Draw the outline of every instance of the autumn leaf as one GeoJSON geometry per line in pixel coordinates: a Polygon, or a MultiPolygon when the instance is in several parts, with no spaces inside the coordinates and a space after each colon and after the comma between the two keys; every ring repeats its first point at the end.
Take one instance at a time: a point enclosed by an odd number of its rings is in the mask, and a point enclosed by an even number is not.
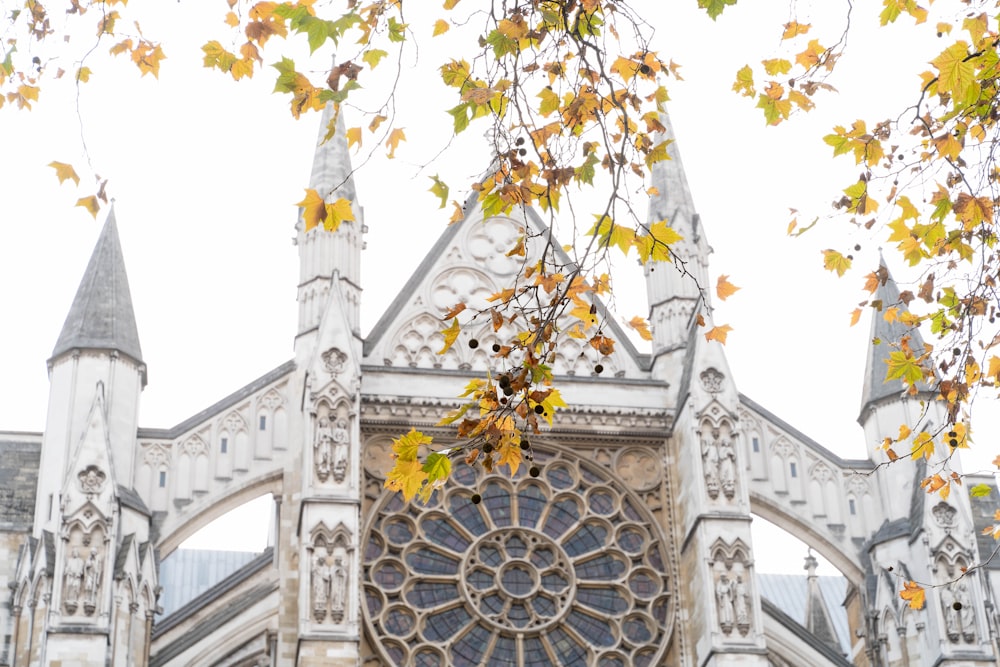
{"type": "Polygon", "coordinates": [[[717,341],[724,345],[726,341],[728,333],[732,331],[732,327],[726,324],[720,326],[716,326],[704,334],[707,341],[717,341]]]}
{"type": "Polygon", "coordinates": [[[410,431],[402,436],[393,440],[392,451],[394,457],[398,460],[409,461],[413,461],[417,460],[419,452],[419,447],[432,444],[432,438],[411,427],[410,431]]]}
{"type": "Polygon", "coordinates": [[[716,290],[717,295],[720,300],[725,300],[741,288],[736,286],[728,281],[728,275],[720,275],[717,281],[716,290]]]}
{"type": "Polygon", "coordinates": [[[433,183],[429,191],[441,200],[439,208],[443,208],[446,206],[449,193],[449,187],[436,176],[430,177],[433,183]]]}
{"type": "Polygon", "coordinates": [[[437,354],[441,355],[447,352],[456,341],[460,333],[460,327],[457,318],[454,318],[450,326],[440,331],[444,337],[444,346],[437,354]]]}
{"type": "Polygon", "coordinates": [[[85,208],[95,219],[100,208],[100,205],[96,196],[90,196],[78,199],[75,205],[76,206],[85,208]]]}
{"type": "Polygon", "coordinates": [[[310,188],[306,190],[306,197],[295,205],[302,207],[302,214],[306,232],[324,222],[327,213],[324,199],[319,194],[315,189],[310,188]]]}
{"type": "Polygon", "coordinates": [[[405,500],[409,501],[413,499],[427,480],[428,476],[420,462],[416,460],[409,460],[397,459],[392,468],[387,474],[384,484],[385,488],[394,491],[401,491],[405,500]]]}
{"type": "Polygon", "coordinates": [[[355,145],[360,149],[362,145],[362,129],[359,127],[353,127],[346,130],[346,137],[348,144],[348,149],[355,145]]]}
{"type": "Polygon", "coordinates": [[[899,379],[909,385],[914,385],[922,380],[923,376],[923,369],[916,359],[910,354],[903,350],[897,350],[889,353],[889,357],[886,362],[887,366],[887,372],[885,381],[899,379]]]}
{"type": "Polygon", "coordinates": [[[938,69],[938,89],[951,95],[958,106],[967,106],[975,102],[979,96],[979,85],[976,79],[975,64],[969,58],[969,44],[961,40],[952,44],[930,63],[938,69]]]}
{"type": "Polygon", "coordinates": [[[611,356],[614,352],[614,340],[605,336],[599,334],[594,336],[590,339],[589,344],[603,356],[611,356]]]}
{"type": "Polygon", "coordinates": [[[449,457],[445,454],[435,452],[428,455],[422,467],[423,472],[427,473],[427,481],[431,486],[438,482],[447,480],[451,470],[451,462],[449,457]]]}
{"type": "Polygon", "coordinates": [[[990,496],[992,492],[992,488],[987,484],[978,484],[970,488],[969,492],[971,497],[975,498],[986,497],[990,496]]]}
{"type": "Polygon", "coordinates": [[[651,260],[671,262],[670,245],[684,239],[681,235],[668,226],[667,222],[663,220],[650,225],[647,234],[636,235],[633,242],[638,249],[640,261],[644,264],[651,260]]]}
{"type": "Polygon", "coordinates": [[[925,589],[914,581],[904,582],[904,588],[900,593],[900,597],[909,604],[910,608],[916,610],[923,609],[925,602],[925,589]]]}
{"type": "Polygon", "coordinates": [[[343,198],[339,198],[335,201],[325,205],[325,211],[324,228],[329,232],[333,232],[337,230],[342,222],[355,220],[350,200],[343,198]]]}
{"type": "Polygon", "coordinates": [[[68,179],[72,179],[77,186],[80,180],[74,168],[70,164],[54,161],[49,163],[49,166],[55,169],[57,177],[61,185],[68,179]]]}
{"type": "Polygon", "coordinates": [[[652,341],[653,337],[648,324],[647,320],[639,316],[635,316],[627,323],[631,328],[638,332],[640,336],[643,340],[652,341]]]}
{"type": "Polygon", "coordinates": [[[433,37],[437,37],[438,35],[442,35],[447,32],[451,27],[448,22],[443,19],[439,19],[434,22],[434,31],[432,35],[433,37]]]}
{"type": "Polygon", "coordinates": [[[791,39],[799,35],[806,34],[811,27],[811,24],[803,24],[793,21],[788,23],[784,24],[784,31],[781,38],[783,40],[791,39]]]}
{"type": "Polygon", "coordinates": [[[934,453],[935,449],[935,444],[932,436],[926,432],[920,432],[914,439],[914,443],[911,452],[911,458],[916,459],[921,458],[930,459],[934,453]]]}
{"type": "Polygon", "coordinates": [[[859,308],[857,308],[852,311],[849,326],[855,326],[858,322],[863,311],[859,308]]]}
{"type": "Polygon", "coordinates": [[[394,128],[385,143],[385,145],[388,150],[387,157],[391,159],[395,157],[395,152],[400,142],[406,139],[403,128],[394,128]]]}
{"type": "Polygon", "coordinates": [[[847,270],[851,267],[851,260],[836,250],[828,249],[822,252],[824,260],[824,268],[830,271],[836,272],[838,276],[843,276],[847,270]]]}

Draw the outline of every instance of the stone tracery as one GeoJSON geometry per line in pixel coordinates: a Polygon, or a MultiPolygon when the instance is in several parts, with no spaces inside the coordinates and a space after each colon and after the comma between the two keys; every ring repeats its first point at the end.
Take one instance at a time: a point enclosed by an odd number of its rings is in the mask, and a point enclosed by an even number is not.
{"type": "Polygon", "coordinates": [[[516,656],[524,655],[524,664],[654,665],[669,641],[673,608],[665,575],[666,554],[653,523],[643,505],[603,469],[536,447],[535,454],[541,475],[531,479],[522,468],[513,481],[501,476],[483,477],[471,468],[457,467],[450,484],[425,507],[413,506],[408,514],[399,495],[383,495],[364,538],[365,618],[390,664],[477,666],[520,664],[516,656]],[[469,501],[475,491],[482,495],[481,505],[469,501]]]}

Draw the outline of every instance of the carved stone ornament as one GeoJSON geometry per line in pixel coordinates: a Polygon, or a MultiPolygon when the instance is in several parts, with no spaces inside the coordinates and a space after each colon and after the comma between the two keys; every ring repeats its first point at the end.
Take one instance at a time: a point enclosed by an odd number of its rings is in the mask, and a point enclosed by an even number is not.
{"type": "Polygon", "coordinates": [[[336,482],[341,483],[345,480],[348,466],[348,458],[349,454],[348,449],[350,437],[348,429],[348,424],[347,420],[343,418],[338,418],[332,432],[333,456],[333,477],[336,482]]]}
{"type": "Polygon", "coordinates": [[[235,435],[238,432],[247,430],[246,423],[242,416],[237,412],[231,412],[223,419],[223,428],[231,434],[235,435]]]}
{"type": "Polygon", "coordinates": [[[647,450],[638,448],[629,448],[619,453],[615,466],[615,470],[622,479],[633,489],[643,491],[653,489],[662,480],[662,472],[659,459],[647,450]]]}
{"type": "Polygon", "coordinates": [[[258,399],[258,405],[261,407],[272,411],[282,406],[284,402],[282,395],[277,391],[272,389],[258,399]]]}
{"type": "Polygon", "coordinates": [[[64,586],[63,591],[64,607],[67,614],[71,615],[76,613],[80,602],[83,580],[84,564],[84,560],[80,557],[78,548],[73,547],[70,551],[66,560],[64,571],[64,586]]]}
{"type": "Polygon", "coordinates": [[[700,376],[703,388],[708,392],[714,395],[720,393],[723,388],[722,384],[725,377],[722,373],[715,369],[710,367],[701,373],[700,376]]]}
{"type": "Polygon", "coordinates": [[[344,371],[345,365],[348,359],[348,355],[344,352],[334,346],[322,353],[321,358],[327,372],[336,377],[344,371]]]}
{"type": "Polygon", "coordinates": [[[957,510],[945,501],[941,501],[932,508],[932,514],[938,526],[946,529],[954,527],[957,510]]]}
{"type": "Polygon", "coordinates": [[[181,450],[193,458],[203,454],[208,454],[208,447],[204,440],[199,435],[195,434],[185,440],[181,446],[181,450]]]}
{"type": "Polygon", "coordinates": [[[91,497],[101,492],[103,488],[107,478],[106,474],[97,465],[89,465],[77,475],[81,491],[91,497]]]}
{"type": "Polygon", "coordinates": [[[145,447],[143,454],[143,462],[151,468],[156,469],[169,464],[170,458],[169,450],[163,446],[158,444],[153,444],[145,447]]]}

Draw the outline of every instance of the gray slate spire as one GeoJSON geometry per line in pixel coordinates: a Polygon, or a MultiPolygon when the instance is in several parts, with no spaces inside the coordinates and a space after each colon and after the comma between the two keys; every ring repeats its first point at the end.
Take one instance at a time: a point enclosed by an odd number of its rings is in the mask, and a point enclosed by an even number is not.
{"type": "Polygon", "coordinates": [[[659,192],[650,198],[648,216],[648,222],[651,223],[666,219],[674,226],[680,221],[695,228],[695,208],[676,140],[676,136],[668,114],[664,112],[658,117],[665,129],[656,136],[655,141],[672,140],[667,149],[670,159],[657,162],[652,166],[651,181],[659,192]]]}
{"type": "Polygon", "coordinates": [[[73,349],[93,349],[114,350],[127,355],[136,361],[141,362],[142,356],[129,287],[113,209],[109,213],[52,354],[53,359],[73,349]]]}
{"type": "MultiPolygon", "coordinates": [[[[880,285],[874,296],[874,300],[881,300],[882,310],[873,310],[862,397],[861,418],[872,404],[889,397],[898,397],[908,388],[900,379],[885,381],[888,361],[890,353],[899,349],[898,345],[904,336],[909,336],[909,347],[918,356],[922,354],[924,343],[918,329],[910,327],[900,322],[898,318],[891,322],[886,321],[883,314],[888,307],[899,307],[901,312],[906,311],[905,305],[900,302],[900,290],[883,262],[880,258],[880,267],[886,270],[888,277],[884,284],[880,285]]],[[[930,391],[931,387],[923,382],[919,384],[920,391],[930,391]]]]}

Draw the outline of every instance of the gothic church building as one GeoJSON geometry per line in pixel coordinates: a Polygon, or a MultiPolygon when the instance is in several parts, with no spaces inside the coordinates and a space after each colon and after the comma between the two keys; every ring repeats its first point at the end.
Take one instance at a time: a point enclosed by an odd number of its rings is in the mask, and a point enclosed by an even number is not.
{"type": "MultiPolygon", "coordinates": [[[[170,429],[143,428],[138,407],[147,376],[113,212],[106,222],[48,363],[51,387],[44,433],[0,433],[0,663],[10,667],[334,667],[417,666],[784,667],[897,666],[984,667],[998,660],[996,600],[1000,577],[991,539],[978,536],[998,499],[927,495],[918,485],[923,473],[910,464],[884,466],[876,445],[902,423],[943,425],[944,415],[932,401],[927,412],[896,383],[882,383],[887,344],[870,348],[860,418],[870,457],[845,461],[738,391],[720,344],[707,341],[693,321],[703,295],[668,267],[645,276],[654,338],[651,353],[640,353],[616,330],[619,350],[598,376],[576,340],[565,340],[553,365],[569,408],[533,442],[539,475],[487,475],[461,464],[428,505],[408,504],[383,489],[392,438],[412,427],[447,438],[436,422],[457,404],[458,389],[491,365],[492,327],[476,331],[478,349],[459,343],[441,357],[441,314],[458,301],[474,305],[507,284],[523,265],[507,255],[523,228],[542,225],[532,210],[483,220],[470,204],[468,220],[448,227],[371,332],[360,331],[362,211],[335,233],[297,228],[299,316],[294,358],[170,429]],[[162,564],[187,537],[236,506],[267,493],[274,499],[275,545],[178,609],[158,615],[162,564]],[[751,515],[762,516],[800,537],[838,568],[847,582],[836,601],[821,596],[813,560],[802,598],[806,613],[795,619],[756,572],[751,515]],[[913,611],[898,597],[904,579],[929,583],[925,608],[913,611]]],[[[655,168],[649,220],[669,219],[685,238],[679,250],[703,285],[710,250],[677,153],[655,168]]],[[[357,202],[343,132],[316,150],[310,187],[357,202]]],[[[874,318],[872,338],[899,340],[901,325],[874,318]]],[[[887,304],[899,298],[891,280],[879,295],[887,304]]]]}

